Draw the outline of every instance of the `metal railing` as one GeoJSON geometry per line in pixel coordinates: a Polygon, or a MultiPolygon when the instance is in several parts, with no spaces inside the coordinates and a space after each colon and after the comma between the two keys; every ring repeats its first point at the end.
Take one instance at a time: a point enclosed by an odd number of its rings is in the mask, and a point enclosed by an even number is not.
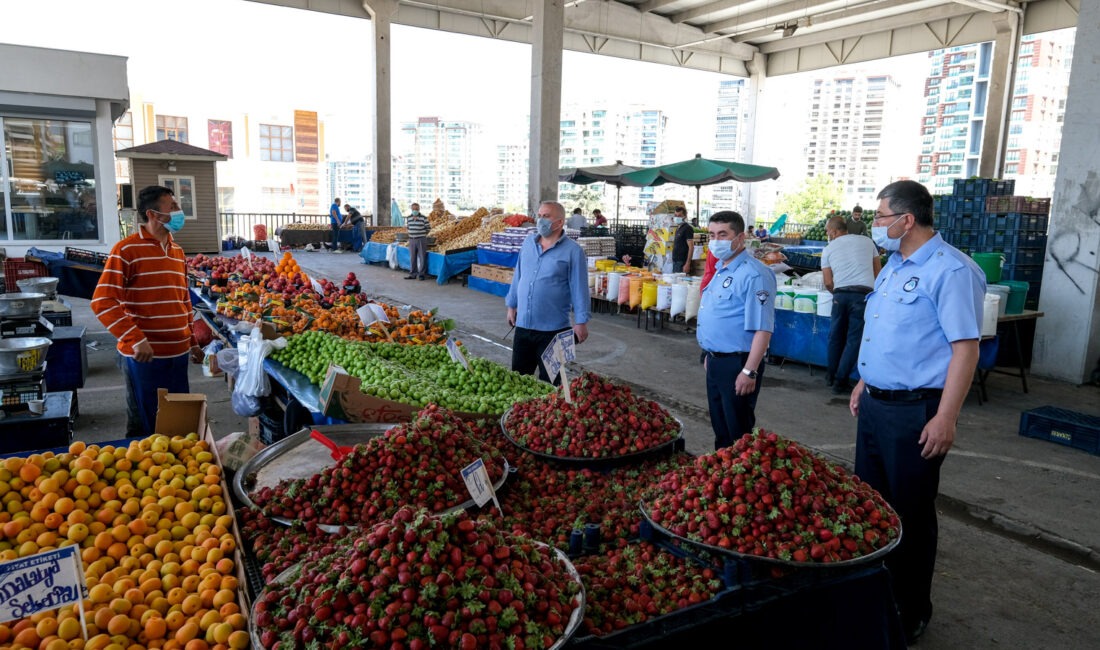
{"type": "Polygon", "coordinates": [[[329,227],[329,215],[312,213],[264,213],[242,212],[220,212],[219,217],[219,230],[223,238],[227,236],[236,236],[245,239],[254,239],[254,226],[259,225],[266,226],[268,238],[274,238],[276,230],[284,226],[294,223],[299,223],[313,225],[324,228],[329,227]]]}

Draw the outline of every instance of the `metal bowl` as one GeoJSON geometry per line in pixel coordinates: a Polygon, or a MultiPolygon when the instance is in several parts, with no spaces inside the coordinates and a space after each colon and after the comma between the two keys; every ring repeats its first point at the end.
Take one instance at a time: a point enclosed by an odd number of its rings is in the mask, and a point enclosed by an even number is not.
{"type": "Polygon", "coordinates": [[[35,317],[40,315],[42,308],[42,304],[46,297],[45,293],[2,293],[0,297],[0,317],[13,318],[35,317]]]}
{"type": "Polygon", "coordinates": [[[46,360],[46,351],[52,343],[50,339],[42,337],[17,337],[6,339],[0,339],[0,375],[9,375],[33,372],[41,369],[46,360]]]}
{"type": "Polygon", "coordinates": [[[52,300],[56,298],[59,278],[53,277],[36,277],[17,280],[16,284],[21,291],[28,293],[40,293],[45,294],[47,300],[52,300]]]}

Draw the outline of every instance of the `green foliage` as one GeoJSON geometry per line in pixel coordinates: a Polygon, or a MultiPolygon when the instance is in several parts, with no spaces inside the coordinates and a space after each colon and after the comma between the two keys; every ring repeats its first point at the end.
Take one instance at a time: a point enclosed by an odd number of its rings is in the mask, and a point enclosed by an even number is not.
{"type": "Polygon", "coordinates": [[[844,195],[841,182],[829,175],[818,175],[804,180],[796,192],[784,195],[777,204],[776,213],[788,213],[788,220],[793,223],[810,224],[816,223],[842,203],[844,195]]]}
{"type": "Polygon", "coordinates": [[[585,216],[589,217],[594,209],[600,209],[603,211],[607,211],[603,204],[603,195],[601,191],[596,189],[595,185],[574,185],[574,190],[567,192],[562,192],[559,200],[565,208],[567,216],[571,214],[574,209],[579,207],[585,216]]]}

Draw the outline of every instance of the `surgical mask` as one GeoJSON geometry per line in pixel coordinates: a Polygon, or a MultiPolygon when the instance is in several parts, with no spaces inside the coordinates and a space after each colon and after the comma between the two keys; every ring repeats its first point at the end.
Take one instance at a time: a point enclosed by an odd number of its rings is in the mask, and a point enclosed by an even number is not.
{"type": "Polygon", "coordinates": [[[735,254],[732,248],[732,240],[713,240],[709,242],[709,250],[718,260],[726,261],[732,258],[735,254]]]}
{"type": "Polygon", "coordinates": [[[167,214],[170,218],[168,222],[163,222],[163,224],[170,233],[175,233],[180,231],[185,224],[185,213],[181,210],[177,210],[170,213],[165,213],[154,210],[158,214],[167,214]]]}
{"type": "Polygon", "coordinates": [[[553,221],[548,218],[539,217],[536,222],[536,226],[538,234],[543,237],[548,237],[551,235],[553,227],[553,221]]]}
{"type": "Polygon", "coordinates": [[[420,214],[419,211],[420,210],[412,210],[411,214],[414,216],[418,216],[420,214]]]}
{"type": "Polygon", "coordinates": [[[871,231],[871,236],[874,243],[879,247],[889,252],[897,252],[900,248],[901,240],[904,236],[904,233],[896,239],[889,237],[888,230],[904,217],[899,217],[895,221],[888,226],[872,226],[871,231]]]}
{"type": "Polygon", "coordinates": [[[675,224],[679,225],[683,223],[684,221],[685,220],[681,217],[674,217],[673,221],[674,221],[675,224]]]}

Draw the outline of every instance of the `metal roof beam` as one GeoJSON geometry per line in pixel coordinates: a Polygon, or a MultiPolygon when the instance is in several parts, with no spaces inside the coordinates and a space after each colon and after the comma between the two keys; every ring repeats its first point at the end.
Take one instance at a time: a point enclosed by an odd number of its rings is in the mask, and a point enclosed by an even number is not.
{"type": "Polygon", "coordinates": [[[871,25],[861,22],[844,26],[786,38],[760,45],[760,52],[768,54],[814,45],[818,45],[832,41],[866,35],[872,32],[883,32],[925,23],[944,20],[973,14],[972,8],[957,6],[935,7],[915,12],[904,13],[878,19],[871,25]]]}
{"type": "MultiPolygon", "coordinates": [[[[674,23],[680,23],[694,20],[717,13],[725,12],[748,4],[752,4],[753,0],[714,0],[703,5],[673,14],[669,16],[669,20],[674,23]]],[[[805,7],[806,1],[804,0],[800,3],[805,7]]]]}

